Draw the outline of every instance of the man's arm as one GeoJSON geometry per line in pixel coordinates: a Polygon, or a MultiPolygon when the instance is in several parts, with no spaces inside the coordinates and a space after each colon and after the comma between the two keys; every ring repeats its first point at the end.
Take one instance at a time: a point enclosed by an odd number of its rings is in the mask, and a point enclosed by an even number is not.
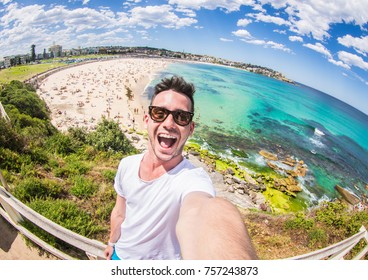
{"type": "MultiPolygon", "coordinates": [[[[121,233],[121,225],[123,222],[125,218],[126,210],[126,200],[122,197],[118,195],[117,194],[116,202],[111,214],[110,221],[110,233],[109,242],[114,243],[116,243],[120,237],[121,233]]],[[[113,253],[113,247],[108,245],[104,252],[106,259],[111,259],[111,257],[113,253]]]]}
{"type": "Polygon", "coordinates": [[[202,192],[194,192],[185,196],[181,209],[179,218],[176,229],[178,239],[181,247],[182,259],[258,259],[258,258],[238,209],[232,204],[224,199],[218,198],[213,198],[202,192]]]}

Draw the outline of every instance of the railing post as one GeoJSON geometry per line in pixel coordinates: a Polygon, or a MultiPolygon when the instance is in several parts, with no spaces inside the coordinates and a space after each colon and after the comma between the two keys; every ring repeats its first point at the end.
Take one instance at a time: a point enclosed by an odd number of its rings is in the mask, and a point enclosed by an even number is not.
{"type": "Polygon", "coordinates": [[[2,198],[2,196],[6,196],[7,198],[7,194],[3,191],[3,187],[1,185],[0,187],[0,203],[2,207],[3,207],[5,211],[9,216],[12,221],[17,224],[23,220],[22,216],[2,198]]]}
{"type": "Polygon", "coordinates": [[[10,190],[9,186],[8,186],[6,181],[4,177],[3,176],[1,169],[0,171],[0,180],[2,184],[2,185],[5,189],[6,190],[10,192],[10,190]]]}
{"type": "Polygon", "coordinates": [[[0,203],[1,205],[12,220],[16,223],[23,221],[23,219],[21,215],[13,208],[7,203],[2,199],[1,195],[3,195],[7,197],[7,194],[1,190],[3,188],[7,191],[11,190],[10,189],[3,175],[1,169],[0,171],[0,179],[2,186],[0,184],[0,203]]]}

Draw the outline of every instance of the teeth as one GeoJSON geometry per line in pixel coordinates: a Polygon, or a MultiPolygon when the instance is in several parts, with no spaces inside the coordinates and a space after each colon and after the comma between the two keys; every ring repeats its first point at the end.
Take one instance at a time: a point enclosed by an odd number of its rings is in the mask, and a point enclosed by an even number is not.
{"type": "Polygon", "coordinates": [[[176,139],[176,137],[174,136],[172,136],[168,134],[159,134],[159,137],[172,139],[176,139]]]}

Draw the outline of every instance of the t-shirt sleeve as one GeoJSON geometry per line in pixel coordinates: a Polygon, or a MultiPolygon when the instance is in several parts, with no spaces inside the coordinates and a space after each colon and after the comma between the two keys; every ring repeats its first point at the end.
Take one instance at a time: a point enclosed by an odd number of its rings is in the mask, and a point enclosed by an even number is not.
{"type": "Polygon", "coordinates": [[[215,189],[211,180],[208,174],[201,168],[197,168],[189,171],[184,177],[183,191],[181,195],[181,203],[187,194],[194,192],[203,192],[215,197],[216,194],[215,189]]]}
{"type": "Polygon", "coordinates": [[[115,176],[114,183],[114,188],[118,195],[124,197],[123,190],[122,181],[123,175],[124,177],[124,173],[126,170],[126,160],[124,159],[122,159],[119,164],[117,172],[115,176]]]}

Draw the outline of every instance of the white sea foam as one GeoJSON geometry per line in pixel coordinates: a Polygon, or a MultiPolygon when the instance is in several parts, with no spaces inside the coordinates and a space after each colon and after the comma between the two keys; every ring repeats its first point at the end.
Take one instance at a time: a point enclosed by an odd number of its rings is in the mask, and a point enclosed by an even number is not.
{"type": "Polygon", "coordinates": [[[309,138],[309,139],[314,146],[319,148],[323,148],[325,146],[322,142],[322,137],[325,135],[323,131],[322,131],[317,128],[315,128],[313,136],[309,138]]]}
{"type": "Polygon", "coordinates": [[[314,135],[321,137],[325,135],[323,131],[322,131],[317,128],[315,128],[314,133],[314,135]]]}
{"type": "Polygon", "coordinates": [[[321,141],[319,138],[312,136],[314,137],[309,138],[309,139],[313,145],[317,147],[322,148],[325,146],[321,141]]]}
{"type": "Polygon", "coordinates": [[[256,154],[254,160],[255,158],[255,162],[259,165],[264,166],[266,165],[266,161],[263,156],[256,154]]]}

